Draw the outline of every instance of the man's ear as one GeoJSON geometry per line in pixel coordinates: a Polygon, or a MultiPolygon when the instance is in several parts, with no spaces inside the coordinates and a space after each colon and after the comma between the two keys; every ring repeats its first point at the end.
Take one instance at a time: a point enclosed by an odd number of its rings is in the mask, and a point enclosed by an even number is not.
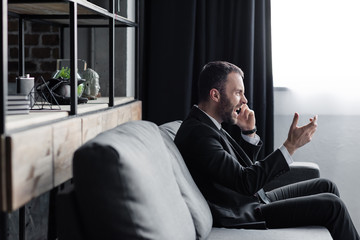
{"type": "Polygon", "coordinates": [[[210,90],[210,99],[216,102],[220,102],[220,92],[216,89],[214,88],[210,90]]]}

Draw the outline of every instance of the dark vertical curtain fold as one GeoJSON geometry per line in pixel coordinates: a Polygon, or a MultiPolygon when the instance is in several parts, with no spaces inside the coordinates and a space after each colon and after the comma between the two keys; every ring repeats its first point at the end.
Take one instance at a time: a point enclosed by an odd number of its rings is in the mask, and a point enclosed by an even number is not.
{"type": "MultiPolygon", "coordinates": [[[[256,113],[258,132],[265,144],[265,148],[261,155],[267,154],[273,151],[273,88],[271,58],[270,0],[148,0],[141,2],[144,10],[142,48],[144,53],[142,61],[142,95],[144,114],[144,118],[159,124],[176,119],[184,119],[193,104],[197,103],[197,79],[203,65],[210,61],[221,60],[232,62],[242,68],[245,74],[244,82],[250,107],[254,109],[256,113]]],[[[232,135],[239,135],[235,128],[227,126],[232,135]]]]}

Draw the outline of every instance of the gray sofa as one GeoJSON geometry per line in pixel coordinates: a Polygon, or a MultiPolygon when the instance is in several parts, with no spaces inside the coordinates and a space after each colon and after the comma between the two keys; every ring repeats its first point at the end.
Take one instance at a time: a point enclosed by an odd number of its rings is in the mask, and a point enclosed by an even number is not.
{"type": "MultiPolygon", "coordinates": [[[[60,240],[83,239],[129,239],[180,240],[203,239],[216,240],[265,240],[281,240],[298,239],[327,240],[332,239],[328,231],[322,227],[313,226],[297,228],[264,230],[229,229],[212,227],[212,217],[206,201],[198,189],[189,173],[183,160],[173,141],[176,132],[180,125],[179,121],[170,122],[159,127],[153,123],[145,121],[135,121],[124,124],[100,134],[86,143],[75,152],[73,161],[74,187],[68,188],[57,196],[57,222],[58,236],[60,240]]],[[[290,183],[310,178],[319,177],[319,170],[316,164],[302,163],[293,166],[291,171],[270,184],[267,189],[277,187],[285,183],[290,183]]]]}

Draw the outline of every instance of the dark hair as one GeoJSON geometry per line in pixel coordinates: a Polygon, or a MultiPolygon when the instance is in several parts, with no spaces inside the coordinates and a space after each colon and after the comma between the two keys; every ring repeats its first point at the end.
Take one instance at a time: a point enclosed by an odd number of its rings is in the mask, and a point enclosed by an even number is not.
{"type": "Polygon", "coordinates": [[[243,79],[244,73],[240,68],[233,64],[228,62],[222,61],[213,61],[215,62],[210,62],[205,65],[202,70],[199,77],[198,84],[198,99],[199,103],[202,102],[207,101],[209,97],[209,93],[211,89],[215,88],[220,92],[222,92],[227,78],[228,74],[235,72],[240,74],[243,79]]]}

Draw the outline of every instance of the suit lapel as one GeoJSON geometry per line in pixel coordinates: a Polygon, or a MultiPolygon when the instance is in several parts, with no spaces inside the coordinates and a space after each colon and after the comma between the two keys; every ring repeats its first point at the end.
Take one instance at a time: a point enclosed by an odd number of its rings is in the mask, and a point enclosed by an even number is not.
{"type": "Polygon", "coordinates": [[[203,112],[197,107],[194,106],[191,111],[190,115],[188,116],[193,117],[206,124],[213,128],[216,132],[218,132],[223,141],[227,146],[227,148],[228,152],[238,160],[240,164],[246,167],[246,166],[250,166],[253,164],[252,163],[250,159],[244,151],[232,137],[224,130],[223,131],[219,130],[210,118],[203,112]]]}
{"type": "Polygon", "coordinates": [[[231,143],[228,139],[227,136],[227,132],[226,134],[225,130],[221,129],[220,131],[219,129],[219,132],[222,138],[224,143],[226,144],[227,148],[224,150],[227,150],[232,156],[236,156],[238,155],[234,152],[236,151],[234,147],[233,147],[231,143]]]}
{"type": "Polygon", "coordinates": [[[228,143],[232,149],[235,154],[236,158],[240,161],[241,160],[244,162],[239,162],[243,165],[247,166],[251,166],[252,165],[252,161],[251,160],[244,151],[232,137],[224,130],[223,131],[226,136],[226,139],[228,143]]]}

